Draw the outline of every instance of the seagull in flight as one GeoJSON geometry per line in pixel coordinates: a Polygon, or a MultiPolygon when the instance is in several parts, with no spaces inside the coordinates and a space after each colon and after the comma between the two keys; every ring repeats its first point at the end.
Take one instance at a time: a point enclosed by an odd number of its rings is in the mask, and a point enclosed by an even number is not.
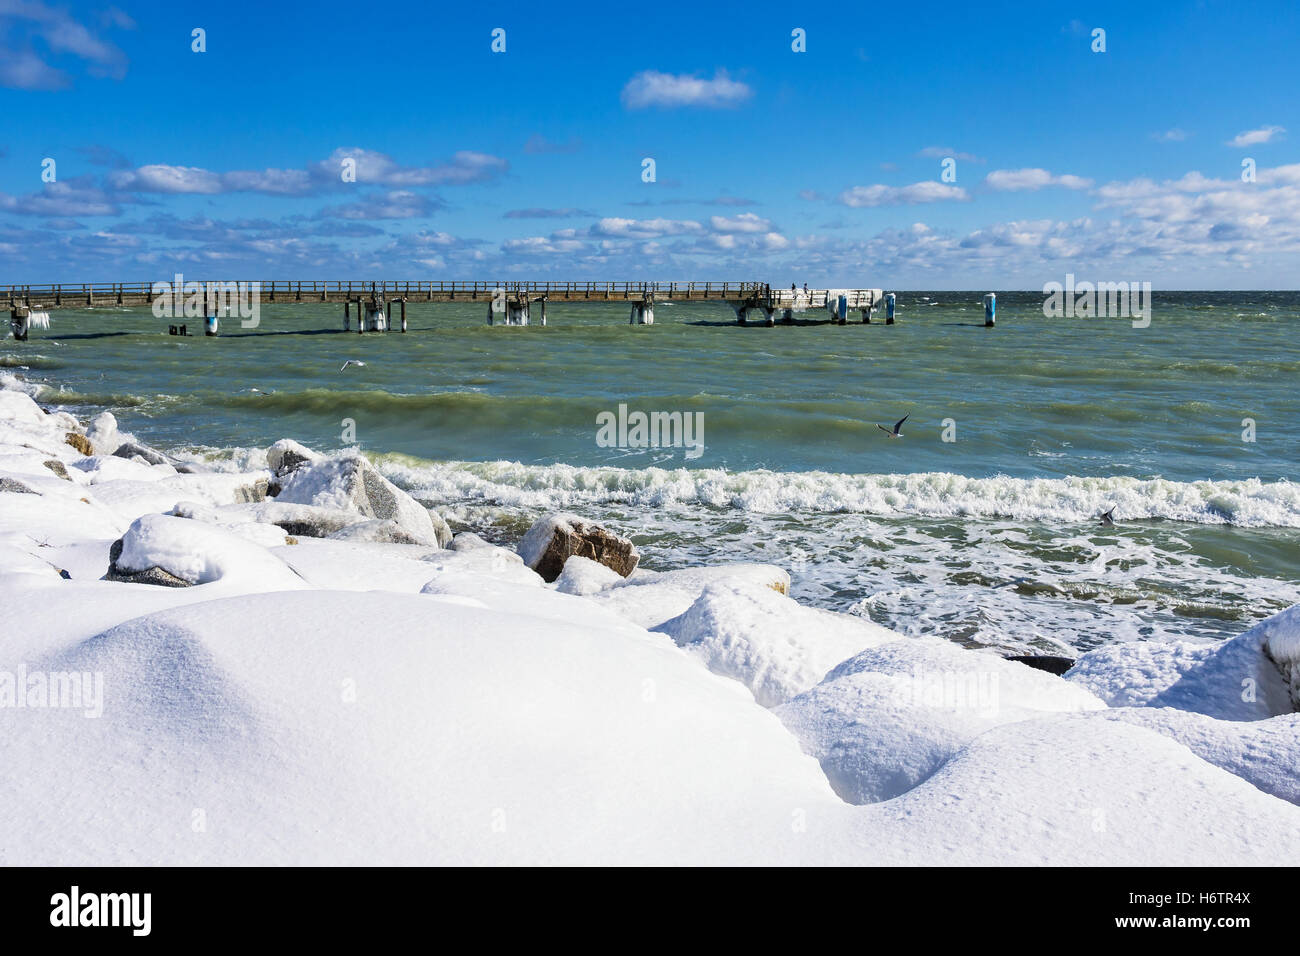
{"type": "Polygon", "coordinates": [[[340,373],[351,366],[363,367],[367,364],[363,361],[355,359],[347,359],[340,369],[340,373]]]}
{"type": "Polygon", "coordinates": [[[877,424],[877,427],[883,431],[891,438],[899,438],[903,437],[900,430],[902,425],[910,416],[910,412],[909,415],[905,415],[903,419],[899,420],[891,430],[882,425],[877,424]]]}
{"type": "Polygon", "coordinates": [[[1114,525],[1113,514],[1115,507],[1112,507],[1109,511],[1102,513],[1100,523],[1103,526],[1109,527],[1114,525]]]}

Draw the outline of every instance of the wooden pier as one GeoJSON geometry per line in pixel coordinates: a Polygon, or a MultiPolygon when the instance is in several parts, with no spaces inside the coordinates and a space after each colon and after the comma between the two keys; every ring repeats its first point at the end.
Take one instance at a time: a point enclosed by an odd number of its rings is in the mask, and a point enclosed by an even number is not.
{"type": "Polygon", "coordinates": [[[401,306],[401,330],[406,331],[405,306],[407,302],[454,303],[485,302],[489,323],[528,325],[531,309],[539,304],[544,325],[546,302],[629,302],[631,324],[652,324],[655,302],[714,302],[730,304],[740,325],[747,325],[752,315],[770,327],[778,319],[792,323],[795,313],[817,310],[829,312],[831,322],[845,323],[849,312],[859,312],[866,323],[884,299],[880,289],[820,290],[786,289],[759,282],[597,282],[459,281],[379,281],[271,280],[204,282],[174,277],[182,283],[178,289],[173,282],[97,283],[0,286],[0,296],[8,299],[16,338],[20,322],[30,311],[166,305],[170,313],[199,296],[203,317],[219,314],[218,304],[234,295],[255,295],[260,304],[291,303],[342,303],[345,307],[345,327],[350,326],[352,305],[356,307],[358,331],[385,331],[394,326],[393,307],[401,306]]]}

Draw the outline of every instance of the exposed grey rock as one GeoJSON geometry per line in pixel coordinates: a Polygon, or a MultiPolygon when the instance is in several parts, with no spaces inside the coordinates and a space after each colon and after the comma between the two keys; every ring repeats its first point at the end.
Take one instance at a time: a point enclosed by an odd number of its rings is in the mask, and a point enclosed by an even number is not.
{"type": "Polygon", "coordinates": [[[43,465],[58,477],[65,480],[72,480],[63,462],[56,459],[52,459],[43,462],[43,465]]]}
{"type": "Polygon", "coordinates": [[[0,492],[4,492],[26,494],[39,494],[23,483],[15,479],[8,477],[0,477],[0,492]]]}

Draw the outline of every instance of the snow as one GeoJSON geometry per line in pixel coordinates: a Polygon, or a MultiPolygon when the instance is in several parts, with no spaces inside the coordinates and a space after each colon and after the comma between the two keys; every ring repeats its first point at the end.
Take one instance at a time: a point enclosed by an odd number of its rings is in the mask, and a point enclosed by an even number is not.
{"type": "MultiPolygon", "coordinates": [[[[173,468],[76,453],[63,438],[82,427],[67,414],[46,415],[27,394],[0,389],[0,472],[36,493],[0,492],[0,850],[0,865],[344,864],[895,865],[899,864],[1292,865],[1300,846],[1300,717],[1294,702],[1300,608],[1293,608],[1218,646],[1114,643],[1084,656],[1065,679],[934,637],[904,637],[859,618],[810,609],[785,596],[790,577],[776,566],[739,564],[636,573],[625,581],[596,563],[573,557],[549,586],[514,553],[462,532],[451,548],[286,535],[272,520],[369,521],[354,502],[357,461],[316,455],[283,480],[293,499],[250,503],[271,456],[251,454],[221,473],[176,474],[173,468]],[[67,707],[15,707],[18,671],[101,675],[102,716],[67,707]],[[175,588],[101,580],[118,537],[123,568],[162,567],[194,585],[175,588]],[[43,461],[65,462],[72,480],[56,478],[43,461]]],[[[129,440],[102,417],[91,430],[107,444],[129,440]]]]}
{"type": "Polygon", "coordinates": [[[711,671],[740,681],[752,691],[757,702],[766,708],[775,706],[816,685],[837,664],[860,651],[896,639],[899,635],[860,618],[806,607],[762,584],[717,582],[706,585],[700,596],[681,617],[663,627],[680,645],[698,656],[711,671]]]}
{"type": "Polygon", "coordinates": [[[1171,707],[1229,720],[1258,720],[1295,710],[1280,666],[1265,653],[1265,642],[1277,634],[1284,653],[1299,618],[1295,607],[1263,621],[1235,638],[1211,646],[1182,643],[1126,643],[1107,645],[1081,656],[1065,678],[1091,690],[1111,706],[1171,707]]]}
{"type": "MultiPolygon", "coordinates": [[[[571,555],[566,559],[562,572],[554,583],[556,589],[564,593],[579,595],[594,594],[623,583],[625,579],[615,571],[589,558],[578,555],[571,555]]],[[[463,536],[457,536],[457,542],[463,536]]]]}
{"type": "Polygon", "coordinates": [[[898,639],[854,656],[827,674],[824,681],[775,710],[778,716],[820,762],[836,792],[851,803],[870,803],[895,798],[924,782],[985,731],[1003,724],[1026,722],[1044,714],[1100,709],[1106,706],[1092,694],[1049,673],[987,653],[969,651],[938,638],[898,639]]]}
{"type": "Polygon", "coordinates": [[[709,584],[724,581],[735,583],[749,583],[787,593],[790,582],[788,573],[772,565],[737,563],[709,567],[689,568],[657,573],[639,569],[620,586],[590,595],[594,602],[610,608],[649,629],[659,629],[688,610],[709,584]]]}

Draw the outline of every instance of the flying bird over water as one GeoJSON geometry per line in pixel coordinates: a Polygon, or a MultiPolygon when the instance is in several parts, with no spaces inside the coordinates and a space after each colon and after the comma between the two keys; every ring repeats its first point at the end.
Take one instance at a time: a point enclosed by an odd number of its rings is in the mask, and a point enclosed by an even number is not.
{"type": "Polygon", "coordinates": [[[367,364],[363,361],[354,359],[349,359],[341,366],[340,371],[341,372],[345,370],[350,366],[364,367],[367,364]]]}
{"type": "Polygon", "coordinates": [[[891,430],[882,425],[877,424],[877,427],[883,431],[891,438],[899,438],[903,437],[901,433],[901,426],[910,416],[910,412],[909,415],[905,415],[903,419],[899,420],[891,430]]]}
{"type": "Polygon", "coordinates": [[[1102,514],[1101,516],[1100,525],[1109,527],[1114,525],[1113,514],[1115,507],[1113,506],[1110,510],[1102,514]]]}

